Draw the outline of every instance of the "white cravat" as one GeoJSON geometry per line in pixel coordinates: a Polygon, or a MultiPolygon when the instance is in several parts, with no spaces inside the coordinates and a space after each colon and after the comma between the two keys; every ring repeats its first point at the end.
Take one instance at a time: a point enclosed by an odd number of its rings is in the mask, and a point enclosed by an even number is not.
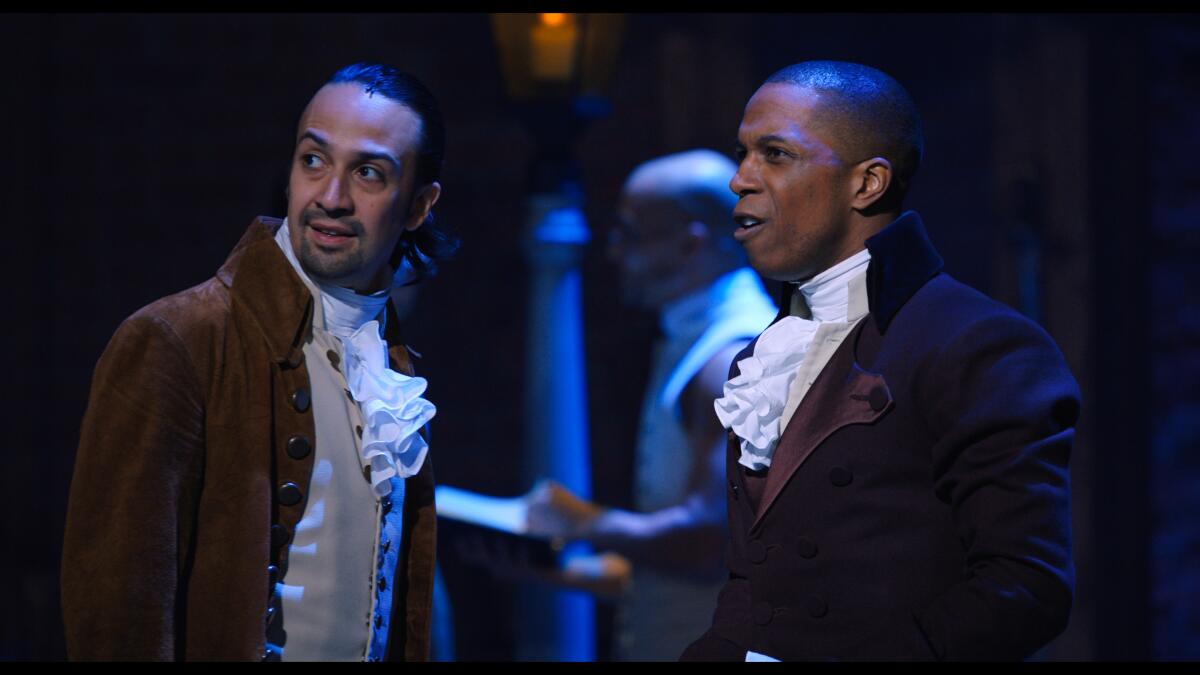
{"type": "MultiPolygon", "coordinates": [[[[295,270],[312,290],[316,289],[322,304],[324,329],[338,338],[342,348],[342,369],[349,389],[362,414],[364,425],[360,452],[363,466],[370,469],[372,488],[380,498],[392,491],[388,480],[393,477],[406,478],[416,474],[422,465],[428,450],[427,444],[418,432],[436,413],[435,405],[421,397],[427,386],[426,379],[397,373],[388,367],[387,345],[381,336],[389,288],[366,296],[349,289],[315,281],[304,271],[292,248],[286,218],[274,238],[295,270]]],[[[393,277],[393,286],[403,285],[411,280],[414,271],[406,263],[393,277]]]]}
{"type": "Polygon", "coordinates": [[[738,362],[739,374],[725,383],[722,397],[715,401],[716,414],[724,427],[732,430],[740,437],[741,451],[739,463],[753,470],[761,470],[770,466],[775,449],[784,428],[815,376],[796,379],[803,372],[821,369],[832,353],[832,349],[809,350],[815,342],[833,345],[866,313],[865,292],[865,275],[870,259],[869,251],[865,249],[797,286],[802,306],[795,308],[811,317],[787,316],[768,327],[758,338],[752,354],[738,362]],[[815,350],[820,358],[814,360],[809,354],[815,350]]]}

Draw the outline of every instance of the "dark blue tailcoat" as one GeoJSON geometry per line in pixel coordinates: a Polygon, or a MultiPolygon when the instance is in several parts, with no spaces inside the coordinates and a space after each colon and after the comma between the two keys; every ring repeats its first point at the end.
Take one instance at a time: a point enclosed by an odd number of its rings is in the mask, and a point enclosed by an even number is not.
{"type": "Polygon", "coordinates": [[[907,212],[865,243],[872,256],[868,272],[869,312],[824,368],[783,433],[766,477],[753,475],[737,463],[740,442],[731,432],[728,447],[729,580],[720,594],[711,629],[684,652],[684,659],[742,659],[748,649],[782,659],[1015,659],[1027,657],[1064,629],[1072,602],[1074,573],[1071,556],[1068,461],[1081,400],[1078,387],[1053,340],[1037,324],[946,275],[916,212],[907,212]]]}

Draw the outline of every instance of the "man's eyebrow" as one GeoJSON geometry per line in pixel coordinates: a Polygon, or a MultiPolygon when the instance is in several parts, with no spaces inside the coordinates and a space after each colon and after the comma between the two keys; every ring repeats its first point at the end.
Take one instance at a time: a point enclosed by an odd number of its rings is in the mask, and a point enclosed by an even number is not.
{"type": "Polygon", "coordinates": [[[313,141],[318,145],[324,148],[328,146],[328,141],[316,132],[311,130],[306,130],[297,141],[297,145],[301,141],[307,138],[313,141]]]}
{"type": "MultiPolygon", "coordinates": [[[[798,145],[796,139],[792,139],[776,134],[770,134],[754,138],[749,144],[757,148],[762,148],[774,143],[794,147],[798,145]]],[[[747,150],[747,145],[740,140],[735,140],[734,146],[735,152],[743,152],[747,150]]]]}
{"type": "Polygon", "coordinates": [[[794,145],[796,141],[776,134],[769,134],[755,139],[754,144],[759,147],[774,143],[778,143],[788,145],[794,145]]]}
{"type": "Polygon", "coordinates": [[[378,160],[390,164],[397,170],[401,169],[402,165],[398,158],[390,153],[378,151],[361,150],[355,153],[355,158],[358,162],[362,162],[374,160],[378,160]]]}
{"type": "MultiPolygon", "coordinates": [[[[399,159],[390,153],[383,151],[360,150],[354,154],[356,162],[361,162],[375,160],[383,161],[392,165],[397,169],[401,169],[402,165],[399,159]]],[[[298,138],[298,143],[306,139],[311,140],[323,149],[327,148],[329,144],[327,140],[317,132],[311,130],[307,130],[298,138]]]]}

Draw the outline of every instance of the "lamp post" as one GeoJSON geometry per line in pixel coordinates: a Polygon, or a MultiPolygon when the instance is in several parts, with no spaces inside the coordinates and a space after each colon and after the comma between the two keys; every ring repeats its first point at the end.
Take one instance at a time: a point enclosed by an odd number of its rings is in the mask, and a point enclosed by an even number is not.
{"type": "MultiPolygon", "coordinates": [[[[536,158],[532,167],[524,236],[526,257],[531,267],[527,359],[529,382],[525,403],[526,453],[524,469],[528,482],[550,477],[585,498],[591,494],[583,320],[581,263],[590,235],[585,216],[574,144],[588,120],[608,113],[602,91],[614,65],[624,17],[616,14],[493,14],[492,25],[507,89],[536,142],[536,158]]],[[[586,593],[527,587],[520,591],[518,659],[525,660],[595,661],[594,601],[586,593]]],[[[579,541],[562,549],[560,562],[591,552],[587,544],[579,541]]]]}

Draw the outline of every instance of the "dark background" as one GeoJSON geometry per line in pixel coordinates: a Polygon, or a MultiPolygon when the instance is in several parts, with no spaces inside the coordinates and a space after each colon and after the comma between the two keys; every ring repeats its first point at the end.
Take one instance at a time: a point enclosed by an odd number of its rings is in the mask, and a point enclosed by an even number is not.
{"type": "MultiPolygon", "coordinates": [[[[813,57],[852,60],[882,68],[909,88],[924,116],[928,154],[908,204],[921,212],[951,274],[1033,316],[1057,339],[1084,391],[1084,405],[1072,467],[1078,592],[1070,627],[1040,659],[1200,659],[1200,294],[1200,180],[1194,159],[1200,155],[1200,23],[1194,15],[629,15],[611,92],[612,114],[588,126],[577,147],[594,241],[583,266],[595,497],[602,502],[629,506],[633,431],[655,319],[620,307],[602,245],[622,179],[636,164],[659,154],[698,147],[730,151],[742,108],[759,82],[779,67],[813,57]]],[[[423,290],[405,327],[439,410],[433,452],[439,482],[497,495],[516,495],[531,487],[521,468],[528,273],[520,242],[535,141],[504,93],[487,15],[121,15],[5,15],[0,22],[6,81],[0,125],[6,222],[3,250],[9,321],[4,356],[3,552],[0,556],[0,659],[64,659],[57,571],[67,495],[92,368],[117,324],[143,304],[211,277],[255,214],[283,215],[285,174],[299,112],[317,87],[341,65],[364,59],[388,61],[421,77],[441,100],[449,132],[439,220],[463,238],[462,254],[423,290]]],[[[511,587],[484,579],[448,575],[460,659],[512,659],[511,587]]],[[[611,642],[611,611],[601,608],[598,641],[602,658],[611,642]]]]}

